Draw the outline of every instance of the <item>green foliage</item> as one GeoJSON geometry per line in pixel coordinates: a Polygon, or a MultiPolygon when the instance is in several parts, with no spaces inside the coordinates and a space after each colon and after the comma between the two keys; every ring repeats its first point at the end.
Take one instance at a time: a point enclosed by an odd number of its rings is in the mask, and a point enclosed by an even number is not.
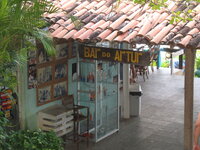
{"type": "Polygon", "coordinates": [[[200,70],[200,57],[196,58],[195,62],[196,64],[196,69],[199,70],[200,70]]]}
{"type": "Polygon", "coordinates": [[[62,144],[62,140],[56,136],[54,132],[44,132],[40,130],[36,131],[24,130],[12,131],[14,130],[9,130],[9,121],[4,117],[2,112],[0,110],[0,125],[1,123],[0,130],[0,150],[63,150],[62,144]]]}
{"type": "Polygon", "coordinates": [[[9,124],[9,123],[8,119],[5,118],[3,112],[0,111],[0,150],[5,150],[3,149],[7,150],[5,149],[10,146],[8,145],[10,144],[6,143],[8,138],[9,138],[9,136],[6,130],[6,128],[9,124]]]}
{"type": "Polygon", "coordinates": [[[25,63],[27,59],[27,51],[34,49],[36,49],[35,43],[30,41],[36,39],[42,43],[48,54],[55,54],[55,49],[53,45],[53,42],[50,36],[46,32],[41,29],[47,25],[44,19],[42,19],[42,15],[46,12],[52,13],[58,10],[47,0],[30,0],[32,1],[26,0],[0,0],[0,86],[6,86],[10,88],[15,87],[17,83],[16,78],[16,71],[17,66],[25,63]]]}
{"type": "Polygon", "coordinates": [[[170,64],[169,61],[166,61],[162,63],[161,66],[161,67],[168,68],[170,64]]]}
{"type": "Polygon", "coordinates": [[[74,25],[76,29],[80,29],[84,24],[78,19],[78,17],[71,15],[70,18],[74,25]]]}
{"type": "Polygon", "coordinates": [[[195,72],[195,77],[196,77],[200,78],[200,69],[197,69],[195,72]]]}
{"type": "Polygon", "coordinates": [[[51,132],[36,131],[23,130],[19,130],[19,131],[14,132],[10,135],[8,141],[7,139],[7,143],[9,143],[11,147],[11,150],[13,149],[18,150],[22,150],[20,149],[27,150],[63,150],[61,139],[60,139],[57,137],[56,137],[55,133],[51,132]]]}
{"type": "MultiPolygon", "coordinates": [[[[192,20],[192,16],[190,15],[193,13],[197,13],[195,12],[190,8],[194,8],[193,7],[191,3],[191,2],[195,3],[193,2],[199,3],[200,1],[200,0],[192,0],[194,1],[188,0],[184,0],[182,1],[174,1],[178,4],[179,3],[181,3],[181,5],[186,5],[184,6],[188,9],[181,10],[183,11],[172,12],[172,17],[170,21],[171,24],[175,24],[181,21],[186,22],[186,21],[190,21],[192,20]]],[[[152,9],[157,10],[161,9],[163,7],[168,7],[167,2],[170,0],[131,0],[135,3],[141,4],[142,5],[149,4],[149,5],[152,9]]]]}

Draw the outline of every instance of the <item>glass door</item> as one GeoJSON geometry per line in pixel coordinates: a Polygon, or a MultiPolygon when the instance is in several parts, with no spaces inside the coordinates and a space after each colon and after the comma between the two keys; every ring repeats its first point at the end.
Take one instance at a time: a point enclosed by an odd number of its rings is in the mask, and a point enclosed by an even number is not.
{"type": "Polygon", "coordinates": [[[119,79],[118,72],[118,64],[116,63],[108,62],[104,62],[98,61],[97,64],[97,93],[96,114],[96,140],[97,142],[115,132],[119,129],[119,122],[118,111],[119,113],[118,106],[118,83],[119,79]]]}
{"type": "MultiPolygon", "coordinates": [[[[93,135],[95,143],[115,132],[119,130],[119,109],[118,96],[119,66],[117,63],[105,62],[93,60],[87,60],[79,59],[78,64],[79,71],[78,72],[78,88],[77,90],[78,104],[89,107],[90,114],[89,119],[89,125],[90,133],[93,135]]],[[[81,132],[85,131],[86,127],[86,123],[84,120],[80,125],[81,132]]],[[[83,114],[86,112],[82,112],[83,114]]]]}

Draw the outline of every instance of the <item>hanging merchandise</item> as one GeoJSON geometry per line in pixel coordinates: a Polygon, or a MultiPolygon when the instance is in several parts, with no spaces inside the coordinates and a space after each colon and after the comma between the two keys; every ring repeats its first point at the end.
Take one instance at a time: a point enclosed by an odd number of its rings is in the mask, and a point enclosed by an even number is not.
{"type": "Polygon", "coordinates": [[[16,97],[12,90],[10,89],[2,89],[0,92],[0,112],[1,110],[4,114],[6,118],[11,119],[13,118],[12,112],[13,106],[14,105],[16,104],[16,97]]]}

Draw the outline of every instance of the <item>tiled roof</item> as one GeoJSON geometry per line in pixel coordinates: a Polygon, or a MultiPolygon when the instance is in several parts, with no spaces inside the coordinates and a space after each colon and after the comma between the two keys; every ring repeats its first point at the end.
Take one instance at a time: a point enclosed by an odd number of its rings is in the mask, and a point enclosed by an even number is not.
{"type": "Polygon", "coordinates": [[[53,2],[60,10],[56,13],[45,15],[46,19],[48,19],[52,24],[49,29],[51,34],[54,38],[65,39],[73,39],[82,42],[114,41],[119,42],[136,43],[157,44],[164,44],[177,45],[184,48],[187,47],[196,49],[200,47],[200,4],[194,4],[194,3],[187,7],[181,4],[176,4],[172,1],[168,3],[168,8],[163,8],[159,10],[152,10],[147,4],[143,6],[139,4],[135,4],[132,2],[123,0],[120,3],[115,0],[81,0],[83,1],[75,0],[54,0],[53,2]],[[186,10],[190,8],[194,10],[194,13],[192,13],[193,20],[186,22],[181,22],[170,24],[172,16],[171,11],[179,11],[186,10]]]}

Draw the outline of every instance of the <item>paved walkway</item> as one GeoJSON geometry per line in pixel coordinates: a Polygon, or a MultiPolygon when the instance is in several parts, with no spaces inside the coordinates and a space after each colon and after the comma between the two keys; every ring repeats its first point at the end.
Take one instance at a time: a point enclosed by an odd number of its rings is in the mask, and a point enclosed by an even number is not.
{"type": "MultiPolygon", "coordinates": [[[[120,131],[117,133],[103,140],[98,143],[90,143],[89,149],[86,147],[86,143],[80,143],[80,150],[183,150],[183,125],[184,103],[184,76],[180,75],[170,75],[170,70],[166,69],[161,69],[149,74],[149,79],[144,82],[142,77],[139,77],[138,82],[141,84],[143,92],[142,101],[142,115],[138,118],[134,117],[128,120],[122,120],[120,124],[120,131]]],[[[194,120],[197,116],[197,112],[200,112],[200,93],[198,93],[200,86],[200,79],[195,78],[194,114],[194,120]]],[[[77,146],[71,145],[67,145],[65,150],[75,150],[77,146]]]]}

